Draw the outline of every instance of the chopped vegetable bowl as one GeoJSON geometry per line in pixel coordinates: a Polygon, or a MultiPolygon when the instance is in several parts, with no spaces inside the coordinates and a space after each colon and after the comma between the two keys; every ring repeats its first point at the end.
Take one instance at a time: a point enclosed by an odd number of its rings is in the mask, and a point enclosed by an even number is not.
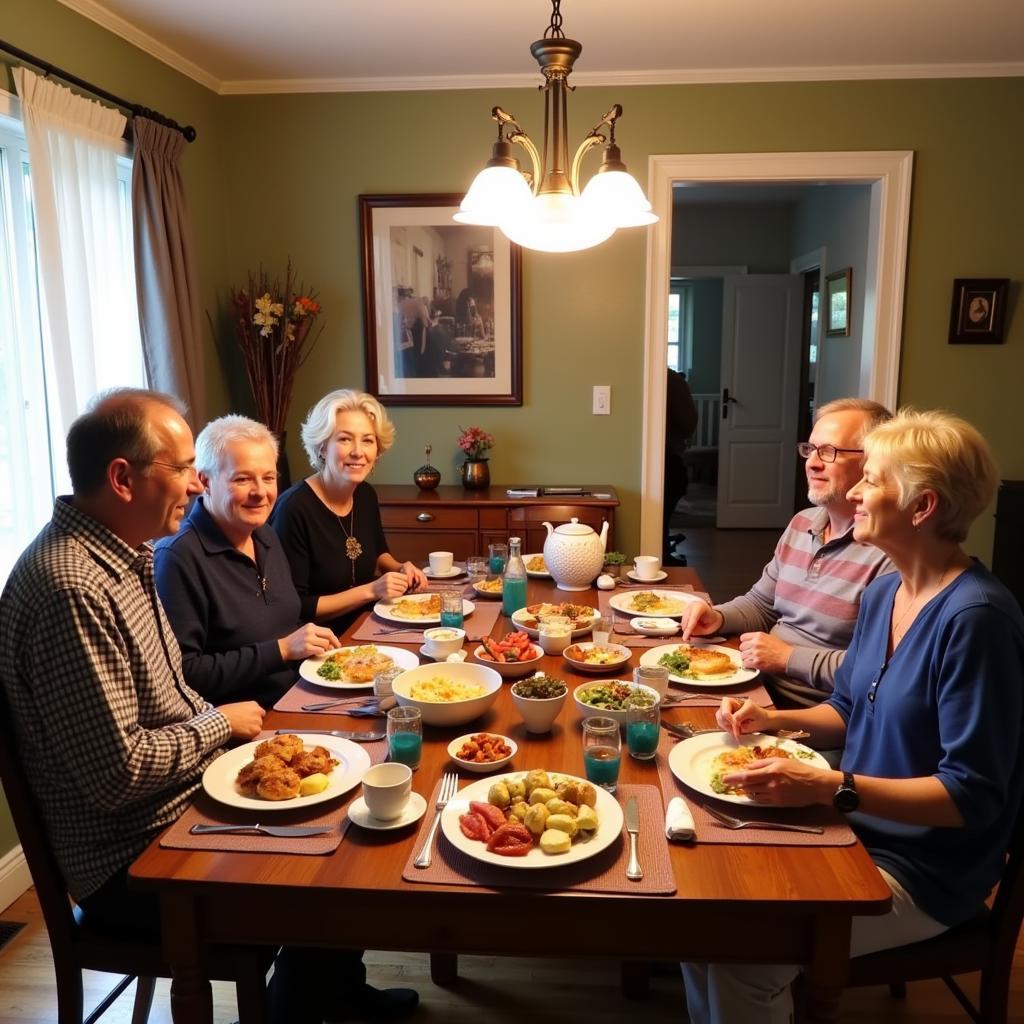
{"type": "Polygon", "coordinates": [[[646,685],[620,681],[585,683],[576,687],[573,694],[578,709],[582,717],[603,716],[611,718],[621,725],[626,724],[630,699],[635,694],[643,706],[652,706],[660,702],[660,698],[657,691],[646,685]]]}
{"type": "Polygon", "coordinates": [[[543,655],[541,648],[532,642],[526,633],[519,631],[511,631],[500,642],[487,637],[473,652],[474,658],[479,662],[495,670],[504,678],[518,678],[534,671],[543,655]]]}

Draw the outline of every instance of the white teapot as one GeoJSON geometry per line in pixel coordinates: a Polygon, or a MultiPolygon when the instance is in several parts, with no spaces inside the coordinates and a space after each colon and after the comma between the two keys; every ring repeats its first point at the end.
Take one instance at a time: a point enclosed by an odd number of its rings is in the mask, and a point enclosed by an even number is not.
{"type": "Polygon", "coordinates": [[[543,550],[545,565],[559,589],[573,591],[588,590],[603,567],[608,529],[608,521],[603,521],[600,536],[588,525],[580,523],[574,516],[569,523],[553,528],[550,522],[544,522],[547,532],[543,550]]]}

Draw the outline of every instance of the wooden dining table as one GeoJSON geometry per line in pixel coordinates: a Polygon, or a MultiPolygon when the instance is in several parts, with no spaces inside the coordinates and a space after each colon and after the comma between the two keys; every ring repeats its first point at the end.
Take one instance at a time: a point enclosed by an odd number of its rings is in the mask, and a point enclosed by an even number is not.
{"type": "MultiPolygon", "coordinates": [[[[335,852],[321,856],[167,849],[155,839],[130,868],[131,885],[159,894],[166,956],[173,970],[171,1005],[175,1024],[210,1024],[213,1008],[203,949],[213,943],[362,948],[428,952],[438,957],[457,953],[549,957],[598,957],[637,962],[690,960],[803,964],[809,1006],[832,1006],[845,981],[852,916],[884,914],[890,907],[890,891],[862,845],[830,846],[668,842],[675,894],[659,895],[411,883],[401,877],[417,837],[417,828],[371,832],[352,825],[335,852]]],[[[560,656],[544,656],[539,668],[566,681],[570,694],[550,734],[527,734],[504,684],[494,704],[477,722],[445,729],[424,727],[423,755],[412,786],[428,800],[444,770],[452,767],[446,747],[453,738],[469,731],[497,732],[513,738],[520,747],[510,770],[537,767],[583,775],[580,716],[570,693],[579,683],[610,677],[577,674],[560,656]]],[[[379,729],[381,720],[270,711],[264,728],[379,729]]],[[[549,579],[530,579],[528,602],[569,600],[598,607],[598,591],[563,593],[549,579]]],[[[665,719],[713,725],[712,708],[667,708],[665,719]]],[[[620,783],[651,783],[651,769],[623,754],[620,783]]],[[[694,571],[673,567],[667,583],[703,589],[694,571]]],[[[644,650],[634,647],[629,664],[610,678],[627,678],[644,650]]],[[[502,614],[490,635],[500,638],[513,627],[502,614]]],[[[640,825],[664,835],[664,816],[640,825]]],[[[347,643],[362,619],[340,639],[347,643]]],[[[461,785],[482,778],[466,774],[461,785]]],[[[343,799],[359,796],[358,786],[343,799]]]]}

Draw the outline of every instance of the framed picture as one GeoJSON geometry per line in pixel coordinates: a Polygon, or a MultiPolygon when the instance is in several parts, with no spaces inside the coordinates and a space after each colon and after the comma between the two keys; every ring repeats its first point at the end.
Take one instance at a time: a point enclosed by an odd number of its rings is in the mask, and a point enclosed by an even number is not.
{"type": "Polygon", "coordinates": [[[367,389],[386,405],[522,405],[521,252],[497,228],[459,224],[452,220],[462,196],[451,194],[430,195],[360,195],[367,389]]]}
{"type": "Polygon", "coordinates": [[[948,342],[952,344],[999,344],[1003,342],[1003,336],[1009,279],[954,279],[948,342]]]}
{"type": "Polygon", "coordinates": [[[852,269],[848,267],[828,275],[825,280],[826,288],[825,310],[826,314],[826,336],[850,336],[850,316],[852,269]]]}

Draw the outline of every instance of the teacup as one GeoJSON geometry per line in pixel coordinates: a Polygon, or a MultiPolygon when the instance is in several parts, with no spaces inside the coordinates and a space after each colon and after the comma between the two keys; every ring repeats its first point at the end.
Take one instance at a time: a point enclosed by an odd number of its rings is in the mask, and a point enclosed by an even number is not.
{"type": "Polygon", "coordinates": [[[383,821],[393,820],[401,815],[409,800],[411,789],[412,769],[407,765],[395,762],[386,762],[374,765],[367,770],[362,779],[363,795],[369,813],[374,817],[383,821]]]}
{"type": "Polygon", "coordinates": [[[459,651],[462,647],[465,639],[465,631],[459,628],[442,626],[428,629],[424,631],[424,651],[428,656],[439,660],[459,651]]]}
{"type": "Polygon", "coordinates": [[[429,552],[428,559],[430,570],[433,575],[446,575],[450,573],[453,565],[453,553],[444,551],[429,552]]]}
{"type": "Polygon", "coordinates": [[[636,577],[642,580],[652,580],[656,578],[660,570],[660,558],[657,556],[645,555],[639,555],[634,558],[634,572],[636,577]]]}

